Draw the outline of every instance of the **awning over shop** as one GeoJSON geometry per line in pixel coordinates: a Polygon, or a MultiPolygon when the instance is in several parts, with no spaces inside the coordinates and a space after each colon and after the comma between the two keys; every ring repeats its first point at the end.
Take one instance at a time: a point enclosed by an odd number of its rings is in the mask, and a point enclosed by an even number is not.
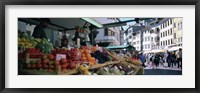
{"type": "Polygon", "coordinates": [[[119,46],[109,46],[105,48],[110,49],[120,49],[131,48],[135,48],[133,46],[129,45],[121,45],[119,46]]]}
{"type": "Polygon", "coordinates": [[[179,46],[177,47],[168,48],[168,51],[174,51],[180,49],[178,48],[183,48],[179,46]]]}
{"type": "Polygon", "coordinates": [[[149,53],[154,53],[165,52],[167,50],[163,49],[157,49],[155,50],[145,51],[143,52],[144,54],[149,53]]]}

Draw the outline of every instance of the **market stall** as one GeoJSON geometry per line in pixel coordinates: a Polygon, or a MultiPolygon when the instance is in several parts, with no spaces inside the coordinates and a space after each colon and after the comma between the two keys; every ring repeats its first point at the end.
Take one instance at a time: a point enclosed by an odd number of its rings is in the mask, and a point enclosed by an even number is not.
{"type": "Polygon", "coordinates": [[[73,37],[73,41],[69,40],[69,42],[73,42],[70,48],[66,47],[65,43],[63,43],[66,38],[66,33],[62,36],[61,43],[62,47],[55,47],[54,43],[49,41],[46,39],[35,38],[24,33],[19,32],[18,35],[18,58],[19,70],[18,68],[19,75],[134,75],[138,74],[139,75],[144,74],[144,70],[141,66],[141,62],[138,60],[134,60],[126,56],[120,56],[115,53],[108,50],[104,47],[87,43],[89,41],[87,37],[91,32],[84,28],[85,27],[75,26],[75,33],[73,32],[70,33],[75,37],[73,37]],[[76,32],[82,33],[83,34],[85,38],[81,39],[80,35],[76,36],[76,32]],[[81,44],[81,42],[85,42],[85,44],[81,44]]]}

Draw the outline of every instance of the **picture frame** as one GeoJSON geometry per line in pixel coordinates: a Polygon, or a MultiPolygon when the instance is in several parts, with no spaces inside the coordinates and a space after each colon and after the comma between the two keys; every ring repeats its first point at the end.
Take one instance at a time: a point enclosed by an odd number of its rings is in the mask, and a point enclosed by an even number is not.
{"type": "Polygon", "coordinates": [[[104,92],[106,93],[111,92],[120,93],[124,92],[128,93],[132,92],[139,93],[146,93],[150,92],[155,93],[166,93],[170,92],[175,93],[194,93],[199,92],[199,79],[200,71],[199,67],[200,67],[198,55],[200,51],[199,48],[199,43],[198,41],[200,38],[198,35],[200,35],[198,31],[200,30],[200,0],[161,0],[163,1],[157,0],[108,0],[58,0],[33,0],[29,1],[25,0],[2,0],[4,1],[0,1],[1,5],[0,6],[1,11],[0,12],[1,16],[0,21],[0,29],[1,27],[0,36],[1,34],[0,43],[0,60],[1,58],[0,67],[1,65],[0,74],[0,78],[1,82],[0,87],[0,91],[3,93],[28,93],[26,92],[33,93],[37,92],[40,93],[62,93],[67,92],[71,93],[84,92],[91,92],[89,93],[95,92],[99,93],[104,92]],[[5,41],[6,43],[5,36],[5,6],[7,5],[195,5],[195,37],[196,41],[195,39],[196,46],[195,44],[196,49],[195,56],[195,88],[188,88],[184,89],[180,88],[153,88],[154,89],[147,88],[149,89],[144,88],[136,89],[138,88],[131,89],[133,88],[124,88],[112,89],[108,88],[104,89],[101,88],[97,89],[87,89],[89,88],[83,89],[73,89],[65,88],[67,89],[59,88],[36,88],[38,89],[32,88],[5,88],[5,80],[6,82],[5,73],[5,57],[6,59],[5,52],[5,41]]]}

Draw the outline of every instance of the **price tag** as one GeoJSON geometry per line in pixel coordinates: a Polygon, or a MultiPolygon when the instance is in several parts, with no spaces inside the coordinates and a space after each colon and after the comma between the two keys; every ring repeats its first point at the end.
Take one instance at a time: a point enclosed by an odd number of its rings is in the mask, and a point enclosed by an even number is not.
{"type": "Polygon", "coordinates": [[[56,59],[58,62],[61,58],[65,58],[66,60],[66,54],[56,54],[56,59]]]}
{"type": "Polygon", "coordinates": [[[104,69],[104,70],[108,72],[108,70],[105,66],[104,69]]]}
{"type": "Polygon", "coordinates": [[[120,69],[123,69],[122,66],[119,66],[120,69]]]}

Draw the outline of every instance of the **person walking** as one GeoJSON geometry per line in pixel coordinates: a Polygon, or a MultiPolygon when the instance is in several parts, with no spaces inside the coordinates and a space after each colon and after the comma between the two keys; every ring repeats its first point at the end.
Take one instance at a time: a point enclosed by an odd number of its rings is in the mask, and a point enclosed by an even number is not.
{"type": "Polygon", "coordinates": [[[172,53],[172,67],[176,66],[176,54],[174,50],[172,53]]]}
{"type": "Polygon", "coordinates": [[[155,54],[154,59],[153,57],[153,62],[156,69],[157,69],[157,68],[159,65],[160,59],[158,54],[155,54]]]}
{"type": "Polygon", "coordinates": [[[179,49],[176,53],[177,62],[178,66],[178,69],[180,66],[182,70],[182,49],[180,47],[179,49]]]}
{"type": "Polygon", "coordinates": [[[167,55],[166,60],[168,64],[168,67],[171,67],[172,62],[171,61],[171,54],[167,49],[167,55]]]}
{"type": "Polygon", "coordinates": [[[142,66],[145,67],[146,67],[145,64],[145,57],[142,52],[141,54],[140,52],[139,57],[139,58],[142,62],[142,66]]]}

